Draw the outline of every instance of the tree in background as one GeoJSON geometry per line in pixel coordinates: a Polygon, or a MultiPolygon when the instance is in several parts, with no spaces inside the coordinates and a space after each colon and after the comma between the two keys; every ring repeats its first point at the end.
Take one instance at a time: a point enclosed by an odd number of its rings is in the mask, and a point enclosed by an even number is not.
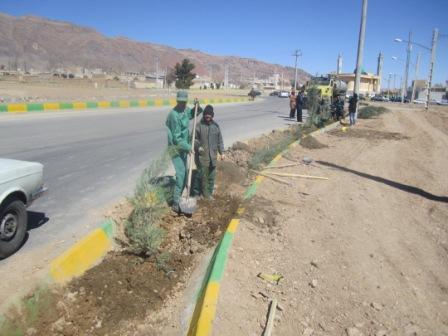
{"type": "Polygon", "coordinates": [[[195,68],[195,65],[187,59],[184,59],[181,64],[177,63],[175,66],[176,86],[176,88],[181,89],[189,89],[192,84],[193,84],[193,80],[196,76],[197,75],[191,71],[195,68]]]}

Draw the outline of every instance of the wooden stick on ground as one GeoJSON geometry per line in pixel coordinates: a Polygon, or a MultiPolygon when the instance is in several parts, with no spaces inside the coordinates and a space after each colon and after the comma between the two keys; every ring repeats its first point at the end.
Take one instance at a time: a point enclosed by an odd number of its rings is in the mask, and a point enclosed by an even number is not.
{"type": "Polygon", "coordinates": [[[277,307],[277,301],[274,297],[271,302],[269,311],[268,318],[266,325],[266,327],[264,331],[263,336],[271,336],[273,327],[274,325],[274,320],[277,307]]]}
{"type": "Polygon", "coordinates": [[[277,166],[272,166],[263,168],[266,170],[267,169],[285,168],[288,167],[297,166],[301,163],[295,163],[293,164],[288,164],[277,166]]]}
{"type": "Polygon", "coordinates": [[[271,176],[267,173],[259,172],[255,172],[260,175],[271,179],[277,182],[285,184],[289,186],[291,186],[291,182],[290,184],[288,181],[272,176],[271,176]]]}
{"type": "Polygon", "coordinates": [[[268,174],[279,176],[288,177],[298,177],[302,178],[315,179],[328,180],[328,178],[326,177],[312,176],[308,175],[296,174],[284,173],[268,172],[268,174]]]}

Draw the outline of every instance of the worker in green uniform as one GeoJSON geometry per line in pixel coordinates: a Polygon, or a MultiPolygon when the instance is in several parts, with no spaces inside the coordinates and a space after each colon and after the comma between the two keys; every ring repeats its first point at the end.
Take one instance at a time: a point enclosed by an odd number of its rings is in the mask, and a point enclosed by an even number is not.
{"type": "Polygon", "coordinates": [[[218,155],[219,153],[219,159],[223,159],[224,146],[221,131],[219,125],[213,120],[214,116],[214,111],[212,105],[208,105],[204,108],[203,117],[196,127],[195,144],[194,143],[195,153],[195,160],[197,168],[197,172],[193,187],[193,192],[195,196],[202,195],[205,199],[210,199],[213,193],[215,181],[218,155]]]}
{"type": "MultiPolygon", "coordinates": [[[[168,151],[171,157],[176,173],[176,183],[174,187],[172,209],[179,214],[179,200],[184,188],[185,188],[187,175],[187,160],[188,154],[194,152],[191,143],[189,132],[189,121],[194,118],[194,114],[195,108],[187,108],[188,94],[186,91],[181,90],[177,92],[177,104],[169,113],[166,120],[166,124],[168,136],[168,151]]],[[[198,105],[198,115],[202,112],[197,99],[193,102],[198,105]]]]}

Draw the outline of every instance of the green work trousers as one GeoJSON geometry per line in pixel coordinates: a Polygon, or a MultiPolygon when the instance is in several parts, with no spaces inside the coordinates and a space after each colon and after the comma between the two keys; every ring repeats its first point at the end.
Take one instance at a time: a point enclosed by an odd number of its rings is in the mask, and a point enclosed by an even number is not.
{"type": "Polygon", "coordinates": [[[172,162],[174,166],[176,174],[176,182],[174,187],[173,198],[173,204],[178,204],[182,193],[186,183],[187,175],[187,153],[181,153],[172,157],[172,162]]]}
{"type": "Polygon", "coordinates": [[[206,198],[210,198],[213,193],[216,175],[216,166],[214,166],[209,162],[201,162],[199,159],[196,163],[197,167],[197,172],[195,176],[194,184],[193,188],[193,192],[195,196],[201,195],[206,198]]]}

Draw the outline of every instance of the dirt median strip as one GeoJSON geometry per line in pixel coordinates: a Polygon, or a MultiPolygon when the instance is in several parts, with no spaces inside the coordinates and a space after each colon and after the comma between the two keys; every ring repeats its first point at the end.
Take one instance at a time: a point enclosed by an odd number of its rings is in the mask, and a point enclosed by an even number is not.
{"type": "MultiPolygon", "coordinates": [[[[220,284],[226,265],[228,257],[228,253],[231,247],[236,229],[239,222],[239,218],[233,218],[230,222],[225,235],[223,239],[216,249],[214,258],[212,258],[211,263],[209,267],[210,271],[205,277],[202,292],[199,296],[194,313],[191,321],[188,336],[205,336],[211,334],[220,290],[220,284]]],[[[265,177],[258,174],[255,180],[246,191],[244,196],[244,200],[250,200],[255,194],[259,186],[265,177]]],[[[327,132],[337,127],[339,123],[334,123],[327,126],[302,137],[302,139],[312,135],[327,132]]],[[[274,158],[268,166],[272,166],[282,158],[283,154],[300,143],[301,139],[293,143],[285,150],[274,158]]],[[[240,208],[238,213],[240,217],[244,212],[243,208],[240,208]]]]}

